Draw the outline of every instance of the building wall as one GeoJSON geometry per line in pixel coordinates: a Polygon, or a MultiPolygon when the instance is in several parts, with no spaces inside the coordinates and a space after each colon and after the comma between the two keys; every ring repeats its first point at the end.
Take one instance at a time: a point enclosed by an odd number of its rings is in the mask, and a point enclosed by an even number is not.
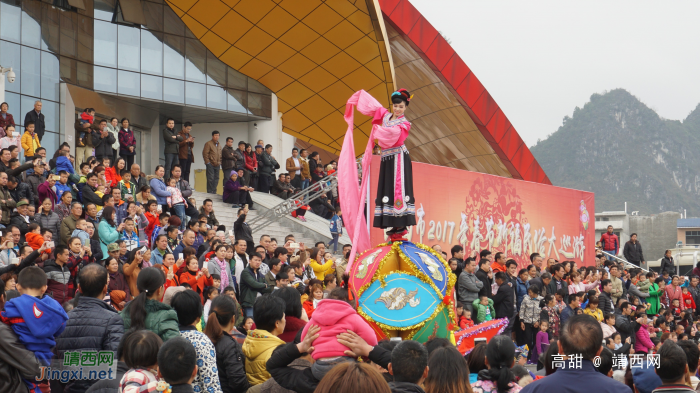
{"type": "MultiPolygon", "coordinates": [[[[629,227],[630,233],[637,233],[639,241],[643,248],[645,257],[648,261],[661,259],[665,250],[674,248],[677,241],[677,220],[681,218],[681,214],[676,212],[665,212],[656,215],[648,216],[629,216],[629,227]]],[[[622,244],[629,240],[629,236],[620,240],[622,244]]]]}

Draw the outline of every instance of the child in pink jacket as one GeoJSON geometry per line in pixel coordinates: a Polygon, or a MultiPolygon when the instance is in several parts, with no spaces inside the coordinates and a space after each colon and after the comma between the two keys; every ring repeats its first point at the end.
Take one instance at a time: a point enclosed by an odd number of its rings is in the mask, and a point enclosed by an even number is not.
{"type": "Polygon", "coordinates": [[[640,317],[646,321],[642,324],[640,324],[639,328],[636,333],[636,340],[634,346],[635,353],[647,354],[654,348],[654,344],[650,339],[649,330],[648,332],[646,313],[640,313],[640,317]]]}
{"type": "Polygon", "coordinates": [[[304,328],[301,337],[303,341],[310,326],[315,325],[320,327],[319,337],[314,340],[313,345],[315,349],[311,354],[318,365],[323,368],[324,361],[341,357],[346,359],[337,359],[327,365],[331,367],[335,363],[351,360],[344,353],[348,348],[337,341],[337,335],[351,330],[364,339],[368,344],[373,346],[377,345],[377,337],[373,330],[355,310],[347,299],[347,290],[340,288],[336,288],[330,294],[328,298],[320,301],[311,318],[304,328]]]}

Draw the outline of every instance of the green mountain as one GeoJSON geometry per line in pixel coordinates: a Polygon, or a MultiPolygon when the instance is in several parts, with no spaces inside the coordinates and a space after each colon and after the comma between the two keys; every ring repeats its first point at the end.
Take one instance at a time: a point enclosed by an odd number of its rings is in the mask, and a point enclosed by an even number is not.
{"type": "Polygon", "coordinates": [[[640,215],[672,211],[682,212],[686,208],[688,216],[700,216],[700,175],[694,168],[700,168],[700,105],[682,121],[664,119],[624,89],[617,89],[603,94],[593,94],[583,108],[576,107],[572,117],[566,116],[561,127],[546,139],[531,147],[532,152],[554,185],[595,192],[595,211],[623,210],[624,202],[628,202],[628,212],[639,211],[640,215]]]}

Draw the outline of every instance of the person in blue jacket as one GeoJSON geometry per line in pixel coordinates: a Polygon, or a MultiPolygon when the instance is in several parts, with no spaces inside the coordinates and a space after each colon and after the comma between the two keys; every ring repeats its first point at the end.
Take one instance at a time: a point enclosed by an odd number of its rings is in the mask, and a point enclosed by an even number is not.
{"type": "Polygon", "coordinates": [[[167,197],[171,197],[171,192],[167,190],[164,180],[165,169],[162,165],[158,165],[155,171],[155,175],[151,175],[147,176],[151,190],[152,194],[156,197],[156,201],[162,208],[162,212],[169,212],[169,207],[167,201],[167,197]]]}
{"type": "MultiPolygon", "coordinates": [[[[68,317],[61,304],[49,296],[44,295],[47,288],[47,276],[41,268],[34,266],[29,266],[19,273],[17,287],[22,295],[5,303],[5,309],[2,313],[3,322],[9,324],[27,350],[34,352],[37,359],[43,366],[49,366],[53,355],[52,350],[56,343],[55,339],[62,333],[65,328],[68,317]]],[[[41,392],[35,381],[24,380],[30,392],[41,392]]]]}
{"type": "Polygon", "coordinates": [[[340,207],[338,207],[330,221],[330,230],[332,237],[332,239],[328,246],[333,245],[333,254],[337,253],[339,236],[344,232],[342,232],[343,224],[342,220],[340,217],[342,214],[340,207]]]}

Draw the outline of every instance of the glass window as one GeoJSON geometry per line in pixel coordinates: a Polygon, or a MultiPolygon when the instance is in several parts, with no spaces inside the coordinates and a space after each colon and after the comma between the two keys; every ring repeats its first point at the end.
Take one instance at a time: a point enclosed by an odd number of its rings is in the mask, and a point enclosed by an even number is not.
{"type": "Polygon", "coordinates": [[[180,79],[184,79],[185,74],[184,70],[185,66],[184,54],[185,46],[184,38],[166,34],[164,37],[164,76],[180,79]]]}
{"type": "Polygon", "coordinates": [[[118,25],[118,68],[127,70],[138,71],[140,70],[140,29],[133,27],[118,25]]]}
{"type": "Polygon", "coordinates": [[[158,75],[162,75],[163,71],[163,37],[162,33],[155,33],[146,30],[142,30],[141,35],[141,72],[158,75]]]}
{"type": "Polygon", "coordinates": [[[56,8],[44,3],[42,6],[41,32],[42,36],[42,44],[41,49],[51,51],[55,53],[59,53],[60,27],[60,11],[56,8]]]}
{"type": "Polygon", "coordinates": [[[44,99],[59,101],[60,91],[59,93],[60,79],[59,69],[60,67],[58,58],[56,55],[41,51],[41,97],[44,99]]]}
{"type": "Polygon", "coordinates": [[[157,100],[163,100],[163,81],[161,77],[141,74],[141,96],[145,98],[157,100]]]}
{"type": "Polygon", "coordinates": [[[77,64],[77,81],[79,86],[92,90],[93,88],[93,71],[94,65],[78,61],[77,64]]]}
{"type": "Polygon", "coordinates": [[[202,84],[187,82],[186,85],[186,93],[185,91],[186,103],[187,105],[206,106],[206,85],[202,84]]]}
{"type": "Polygon", "coordinates": [[[74,13],[65,11],[60,13],[60,54],[66,56],[73,57],[77,57],[77,47],[78,23],[77,19],[78,15],[74,13]]]}
{"type": "Polygon", "coordinates": [[[60,60],[60,75],[62,80],[68,83],[77,84],[77,68],[76,61],[72,59],[65,57],[61,56],[59,62],[60,60]]]}
{"type": "Polygon", "coordinates": [[[260,94],[252,93],[248,92],[248,108],[251,113],[257,116],[264,116],[263,111],[263,96],[260,94]]]}
{"type": "Polygon", "coordinates": [[[241,90],[247,90],[247,76],[241,73],[230,67],[226,67],[228,68],[228,76],[227,81],[228,87],[241,90]]]}
{"type": "Polygon", "coordinates": [[[165,33],[173,34],[179,36],[184,36],[185,32],[185,27],[184,23],[178,15],[168,6],[164,8],[164,29],[165,33]]]}
{"type": "MultiPolygon", "coordinates": [[[[21,85],[21,70],[20,66],[21,52],[20,45],[4,41],[0,41],[0,59],[2,59],[2,67],[12,67],[16,75],[16,79],[14,83],[10,83],[6,81],[5,87],[7,91],[15,92],[19,93],[21,85]]],[[[4,5],[4,3],[0,3],[0,4],[4,5]]]]}
{"type": "MultiPolygon", "coordinates": [[[[47,101],[42,101],[42,112],[45,118],[45,130],[50,131],[59,132],[59,125],[60,121],[59,116],[59,105],[57,102],[47,101]]],[[[43,139],[42,144],[43,146],[43,139]]]]}
{"type": "Polygon", "coordinates": [[[117,79],[117,73],[116,69],[105,68],[96,66],[94,68],[94,89],[107,92],[116,93],[117,79]]]}
{"type": "Polygon", "coordinates": [[[700,231],[686,231],[686,245],[700,245],[700,231]]]}
{"type": "Polygon", "coordinates": [[[204,45],[196,39],[186,39],[186,80],[205,83],[206,81],[204,72],[206,69],[206,53],[207,51],[204,45]]]}
{"type": "Polygon", "coordinates": [[[6,92],[5,97],[5,101],[9,104],[8,113],[12,114],[14,119],[17,126],[16,131],[17,132],[21,133],[20,126],[23,122],[25,114],[21,112],[20,95],[15,93],[6,92]]]}
{"type": "Polygon", "coordinates": [[[42,147],[46,148],[47,155],[51,156],[49,152],[54,152],[58,149],[59,143],[59,134],[51,132],[46,132],[42,138],[41,143],[42,147]]]}
{"type": "Polygon", "coordinates": [[[21,65],[21,79],[22,77],[21,90],[22,94],[30,95],[36,97],[40,97],[41,92],[40,87],[41,65],[40,50],[22,46],[21,49],[22,60],[21,65]]]}
{"type": "Polygon", "coordinates": [[[94,60],[94,65],[102,65],[110,67],[117,67],[117,25],[111,23],[98,20],[95,20],[94,49],[95,47],[94,60]]]}
{"type": "Polygon", "coordinates": [[[247,92],[237,90],[229,89],[227,90],[228,96],[228,111],[236,112],[244,114],[249,113],[246,109],[247,103],[247,92]]]}
{"type": "Polygon", "coordinates": [[[118,70],[118,81],[117,85],[119,94],[123,94],[135,96],[140,96],[140,77],[138,73],[129,72],[120,70],[118,70]]]}
{"type": "Polygon", "coordinates": [[[216,84],[223,87],[226,87],[226,82],[227,66],[220,60],[214,56],[211,52],[207,51],[207,84],[216,84]]]}
{"type": "Polygon", "coordinates": [[[163,24],[163,5],[154,3],[147,1],[143,1],[142,4],[144,8],[144,14],[146,19],[146,23],[145,27],[151,30],[162,32],[164,27],[163,24]]]}
{"type": "Polygon", "coordinates": [[[185,91],[184,81],[165,78],[163,80],[163,100],[180,104],[184,103],[185,91]]]}
{"type": "Polygon", "coordinates": [[[94,42],[93,23],[93,19],[82,15],[78,15],[77,22],[78,29],[77,46],[78,51],[77,56],[80,60],[91,63],[93,62],[93,48],[94,42]]]}
{"type": "Polygon", "coordinates": [[[216,109],[227,110],[226,99],[226,93],[224,89],[220,87],[219,86],[207,86],[207,107],[216,109]]]}
{"type": "Polygon", "coordinates": [[[17,122],[19,121],[24,122],[24,118],[27,113],[32,110],[33,110],[34,104],[38,99],[36,98],[23,95],[20,95],[21,109],[20,113],[21,115],[21,120],[16,117],[15,116],[15,121],[17,122]]]}
{"type": "Polygon", "coordinates": [[[106,21],[111,21],[113,17],[116,1],[114,0],[94,0],[94,18],[106,21]]]}
{"type": "Polygon", "coordinates": [[[41,19],[41,2],[24,1],[24,6],[29,9],[22,12],[22,44],[38,48],[40,48],[41,42],[41,28],[39,22],[41,19]]]}
{"type": "Polygon", "coordinates": [[[15,42],[20,42],[20,33],[21,9],[19,5],[19,0],[4,2],[0,2],[0,38],[15,42]]]}

